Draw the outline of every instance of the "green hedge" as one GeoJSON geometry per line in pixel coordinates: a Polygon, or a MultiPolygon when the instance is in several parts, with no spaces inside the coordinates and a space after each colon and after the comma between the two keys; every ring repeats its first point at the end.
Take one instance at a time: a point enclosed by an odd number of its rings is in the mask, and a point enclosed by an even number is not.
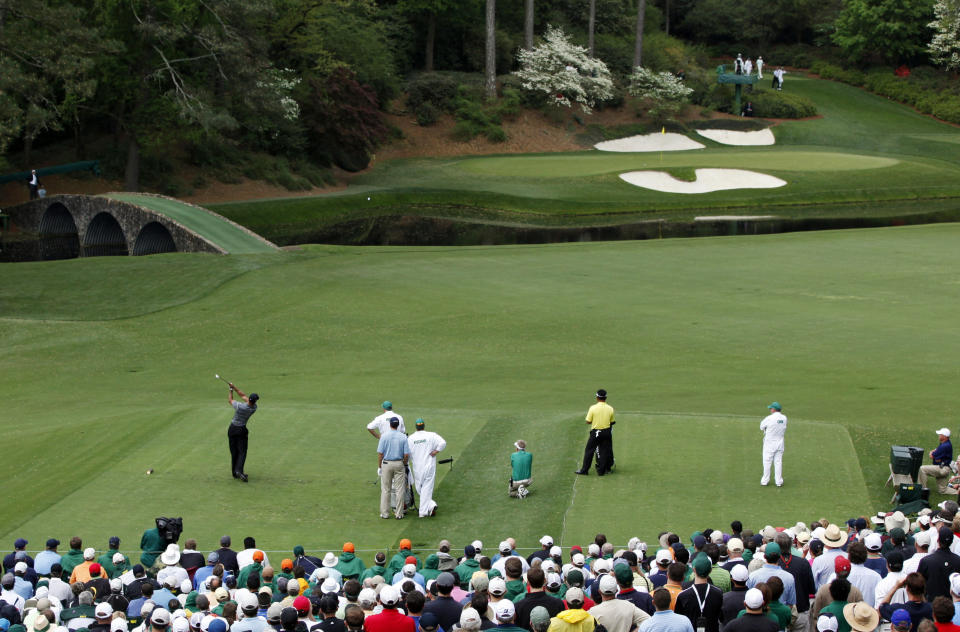
{"type": "Polygon", "coordinates": [[[899,77],[886,70],[876,70],[866,73],[856,70],[847,70],[831,64],[819,62],[811,66],[811,71],[826,79],[831,79],[866,89],[876,94],[913,107],[922,113],[932,115],[941,120],[960,125],[960,97],[956,83],[948,80],[945,75],[927,67],[918,68],[908,77],[899,77]]]}
{"type": "Polygon", "coordinates": [[[788,92],[769,90],[756,90],[743,96],[743,102],[751,102],[753,106],[754,116],[769,118],[781,118],[792,119],[816,116],[818,112],[813,102],[805,97],[788,92]]]}

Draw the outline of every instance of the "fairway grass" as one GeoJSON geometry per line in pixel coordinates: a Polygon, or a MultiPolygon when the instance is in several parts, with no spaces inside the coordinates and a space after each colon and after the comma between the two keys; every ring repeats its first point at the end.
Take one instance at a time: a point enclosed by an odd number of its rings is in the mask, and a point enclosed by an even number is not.
{"type": "Polygon", "coordinates": [[[511,534],[527,547],[544,533],[580,543],[597,531],[655,539],[657,529],[722,526],[732,521],[842,519],[887,508],[891,491],[883,487],[891,443],[933,447],[935,428],[951,424],[960,340],[956,335],[960,224],[743,237],[488,248],[361,248],[310,246],[296,252],[230,257],[183,254],[4,265],[0,297],[1,374],[6,387],[0,472],[14,493],[0,498],[0,539],[23,536],[33,543],[78,535],[98,547],[117,534],[129,551],[157,515],[180,516],[205,550],[222,534],[255,535],[265,549],[288,550],[293,544],[332,549],[349,538],[361,549],[385,546],[405,535],[431,547],[444,535],[459,544],[479,536],[489,547],[511,534]],[[364,428],[388,398],[409,423],[419,416],[448,440],[454,467],[440,466],[435,519],[379,520],[377,513],[375,442],[364,428]],[[597,387],[607,388],[619,419],[615,432],[617,471],[608,478],[574,479],[586,435],[583,417],[597,387]],[[227,391],[214,372],[263,397],[252,424],[247,486],[228,477],[227,391]],[[784,488],[760,488],[760,421],[775,398],[789,418],[784,488]],[[506,498],[509,455],[522,437],[534,455],[534,487],[525,501],[506,498]]]}

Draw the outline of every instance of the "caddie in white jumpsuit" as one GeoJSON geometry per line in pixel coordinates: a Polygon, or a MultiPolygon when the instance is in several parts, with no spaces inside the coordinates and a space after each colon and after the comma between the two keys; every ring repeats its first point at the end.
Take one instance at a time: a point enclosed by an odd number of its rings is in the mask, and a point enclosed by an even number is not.
{"type": "Polygon", "coordinates": [[[762,71],[763,66],[764,62],[762,56],[757,58],[756,63],[758,78],[761,79],[763,78],[762,71]]]}
{"type": "Polygon", "coordinates": [[[408,443],[413,471],[413,477],[415,488],[419,496],[419,518],[435,515],[437,504],[432,497],[434,488],[436,471],[436,455],[446,448],[446,441],[436,433],[425,430],[425,424],[423,418],[417,418],[416,423],[416,432],[408,437],[408,443]]]}
{"type": "Polygon", "coordinates": [[[773,402],[768,407],[770,414],[761,421],[760,428],[764,434],[763,449],[763,475],[760,483],[764,486],[769,485],[771,464],[773,464],[775,472],[775,484],[779,487],[783,486],[782,469],[782,457],[784,449],[784,439],[787,423],[787,417],[781,413],[781,405],[777,402],[773,402]]]}
{"type": "Polygon", "coordinates": [[[392,403],[389,401],[383,401],[382,406],[384,412],[373,419],[367,426],[368,432],[378,439],[390,429],[390,418],[396,418],[399,420],[399,432],[406,434],[404,423],[402,416],[394,412],[392,403]]]}

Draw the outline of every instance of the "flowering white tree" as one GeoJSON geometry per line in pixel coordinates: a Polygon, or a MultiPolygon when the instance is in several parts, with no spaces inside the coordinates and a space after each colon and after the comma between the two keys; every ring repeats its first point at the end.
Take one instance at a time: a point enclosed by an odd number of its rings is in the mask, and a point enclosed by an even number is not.
{"type": "Polygon", "coordinates": [[[629,94],[647,102],[649,114],[655,118],[660,118],[678,112],[693,90],[683,84],[682,80],[668,72],[655,72],[646,68],[637,66],[630,78],[629,94]]]}
{"type": "Polygon", "coordinates": [[[543,42],[530,50],[519,50],[518,59],[521,69],[513,73],[520,78],[524,89],[546,93],[556,105],[570,107],[574,101],[578,103],[583,111],[589,114],[596,103],[613,97],[613,83],[610,72],[605,63],[589,56],[586,48],[571,43],[561,28],[555,28],[548,25],[543,42]]]}
{"type": "Polygon", "coordinates": [[[936,19],[927,25],[934,30],[934,35],[928,47],[931,57],[934,61],[950,70],[960,70],[960,0],[937,0],[934,4],[934,11],[936,19]]]}

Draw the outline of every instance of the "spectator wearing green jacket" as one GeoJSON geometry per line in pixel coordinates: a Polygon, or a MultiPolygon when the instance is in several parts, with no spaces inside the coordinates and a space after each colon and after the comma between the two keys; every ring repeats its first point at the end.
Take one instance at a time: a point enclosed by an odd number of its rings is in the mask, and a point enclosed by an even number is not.
{"type": "Polygon", "coordinates": [[[364,570],[358,579],[361,584],[367,579],[374,576],[378,576],[385,577],[386,569],[385,564],[386,560],[386,556],[382,551],[375,554],[375,561],[374,565],[364,570]]]}
{"type": "Polygon", "coordinates": [[[108,550],[99,557],[97,561],[105,571],[109,578],[119,577],[120,574],[130,568],[129,560],[126,556],[121,554],[122,560],[121,568],[117,568],[114,563],[114,556],[119,553],[120,538],[116,536],[109,537],[108,550]]]}
{"type": "Polygon", "coordinates": [[[60,563],[62,570],[62,580],[68,581],[75,567],[84,562],[82,539],[76,536],[70,539],[70,549],[67,553],[63,554],[60,563]]]}
{"type": "Polygon", "coordinates": [[[354,544],[350,542],[346,542],[343,546],[343,550],[335,567],[341,573],[343,582],[350,579],[358,579],[365,569],[365,565],[362,560],[356,557],[354,544]]]}
{"type": "Polygon", "coordinates": [[[476,555],[476,549],[471,545],[464,546],[464,557],[460,564],[455,569],[455,573],[459,579],[459,585],[462,590],[469,590],[469,584],[474,572],[480,569],[479,562],[475,559],[476,555]]]}

